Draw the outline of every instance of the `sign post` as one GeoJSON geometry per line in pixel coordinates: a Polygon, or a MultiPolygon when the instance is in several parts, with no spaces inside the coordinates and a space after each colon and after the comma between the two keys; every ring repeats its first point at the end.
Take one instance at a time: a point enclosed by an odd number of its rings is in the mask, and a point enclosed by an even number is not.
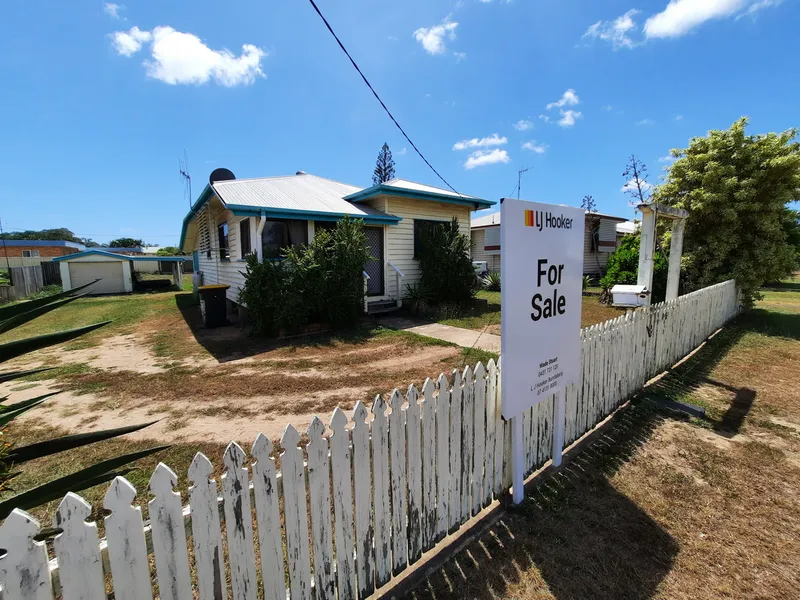
{"type": "Polygon", "coordinates": [[[501,258],[503,282],[501,290],[502,417],[511,420],[513,501],[516,505],[524,499],[524,458],[522,416],[525,410],[554,395],[553,464],[559,466],[562,454],[565,414],[563,390],[570,384],[577,382],[580,371],[580,330],[582,290],[584,230],[584,209],[509,199],[502,199],[501,204],[501,258]]]}

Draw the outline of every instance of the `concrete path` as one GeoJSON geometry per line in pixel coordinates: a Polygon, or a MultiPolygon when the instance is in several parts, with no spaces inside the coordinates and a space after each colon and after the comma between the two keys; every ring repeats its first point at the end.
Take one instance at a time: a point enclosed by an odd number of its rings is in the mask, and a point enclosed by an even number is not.
{"type": "Polygon", "coordinates": [[[501,336],[437,323],[427,323],[404,317],[387,316],[379,319],[380,324],[393,329],[408,331],[420,335],[450,342],[466,348],[474,347],[499,354],[501,347],[501,336]]]}

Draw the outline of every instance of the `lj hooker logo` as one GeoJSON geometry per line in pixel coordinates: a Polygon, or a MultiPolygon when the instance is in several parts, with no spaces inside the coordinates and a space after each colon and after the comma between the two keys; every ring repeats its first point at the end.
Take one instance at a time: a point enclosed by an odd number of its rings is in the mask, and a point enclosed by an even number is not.
{"type": "Polygon", "coordinates": [[[549,212],[529,210],[525,210],[524,215],[525,227],[534,227],[541,231],[545,228],[566,229],[571,229],[573,219],[560,215],[556,216],[549,212]]]}

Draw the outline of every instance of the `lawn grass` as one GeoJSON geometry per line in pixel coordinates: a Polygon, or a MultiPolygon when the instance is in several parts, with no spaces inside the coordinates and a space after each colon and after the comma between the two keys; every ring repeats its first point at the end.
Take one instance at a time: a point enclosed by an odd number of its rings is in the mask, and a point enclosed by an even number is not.
{"type": "MultiPolygon", "coordinates": [[[[476,298],[488,301],[488,307],[484,309],[474,309],[464,314],[451,317],[447,314],[444,318],[436,319],[442,324],[469,329],[478,330],[486,329],[491,333],[500,334],[499,328],[501,321],[501,292],[490,292],[482,290],[476,293],[476,298]]],[[[624,310],[601,304],[598,296],[582,296],[581,327],[585,327],[618,317],[625,312],[624,310]]]]}
{"type": "Polygon", "coordinates": [[[645,390],[618,415],[597,441],[577,455],[565,468],[531,492],[518,510],[505,514],[489,533],[460,552],[408,596],[417,600],[514,598],[519,600],[579,598],[715,600],[719,598],[760,598],[772,600],[794,597],[800,583],[800,505],[796,502],[800,481],[800,395],[796,390],[800,367],[800,282],[796,279],[764,290],[764,299],[706,342],[695,354],[645,390]],[[653,400],[661,397],[704,406],[708,418],[691,419],[658,408],[653,400]]]}

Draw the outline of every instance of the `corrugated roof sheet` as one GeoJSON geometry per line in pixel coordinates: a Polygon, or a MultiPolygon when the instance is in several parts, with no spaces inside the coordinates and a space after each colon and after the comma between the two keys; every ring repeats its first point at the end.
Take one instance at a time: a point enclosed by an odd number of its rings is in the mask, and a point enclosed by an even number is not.
{"type": "Polygon", "coordinates": [[[225,204],[270,209],[298,211],[307,211],[358,216],[372,215],[381,216],[386,214],[367,206],[356,205],[344,200],[343,197],[359,191],[361,188],[309,174],[266,178],[230,180],[215,182],[212,187],[225,204]]]}
{"type": "Polygon", "coordinates": [[[472,219],[471,222],[471,228],[483,227],[500,224],[500,212],[498,211],[493,213],[472,219]]]}
{"type": "Polygon", "coordinates": [[[477,199],[476,197],[463,194],[456,194],[451,190],[418,183],[412,181],[396,178],[384,183],[383,185],[400,188],[413,191],[418,191],[446,195],[456,198],[477,199]]]}

